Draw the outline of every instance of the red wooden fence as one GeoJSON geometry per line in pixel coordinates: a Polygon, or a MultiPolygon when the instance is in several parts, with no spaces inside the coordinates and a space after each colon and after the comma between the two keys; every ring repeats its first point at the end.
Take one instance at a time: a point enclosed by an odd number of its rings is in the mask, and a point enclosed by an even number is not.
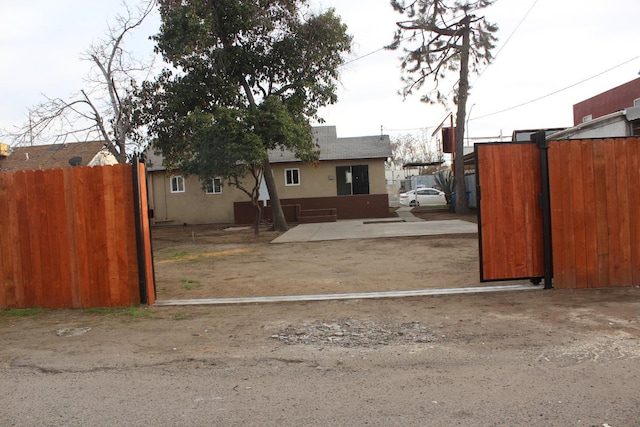
{"type": "Polygon", "coordinates": [[[539,151],[534,144],[500,143],[496,144],[476,144],[477,168],[477,177],[481,199],[479,221],[480,238],[481,268],[480,273],[482,281],[540,277],[544,276],[544,258],[542,232],[542,213],[539,207],[538,197],[541,191],[539,151]]]}
{"type": "MultiPolygon", "coordinates": [[[[0,173],[0,308],[70,308],[135,305],[140,303],[139,275],[133,198],[132,165],[104,166],[0,173]]],[[[152,270],[146,270],[151,290],[153,283],[152,270]]],[[[150,262],[150,244],[146,248],[145,259],[150,262]]]]}
{"type": "Polygon", "coordinates": [[[549,174],[551,194],[554,288],[608,287],[619,286],[640,286],[640,138],[617,138],[592,140],[551,141],[549,149],[549,174]]]}
{"type": "MultiPolygon", "coordinates": [[[[558,289],[640,286],[640,137],[607,139],[550,141],[548,149],[553,277],[553,286],[558,289]]],[[[536,198],[541,193],[539,152],[535,144],[476,144],[477,174],[480,187],[480,218],[481,280],[498,280],[542,276],[544,271],[542,212],[536,198]]]]}

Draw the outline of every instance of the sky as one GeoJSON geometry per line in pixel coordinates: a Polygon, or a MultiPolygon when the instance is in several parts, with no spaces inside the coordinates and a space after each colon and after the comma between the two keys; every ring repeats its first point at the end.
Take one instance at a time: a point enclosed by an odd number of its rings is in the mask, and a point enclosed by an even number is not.
{"type": "MultiPolygon", "coordinates": [[[[514,129],[565,127],[573,125],[572,105],[599,93],[640,77],[640,28],[637,24],[640,8],[638,0],[610,0],[594,6],[583,0],[499,0],[481,13],[487,20],[500,26],[493,62],[477,76],[470,76],[471,90],[467,107],[468,141],[473,142],[476,138],[508,140],[514,129]]],[[[106,33],[108,22],[124,8],[119,0],[88,1],[84,0],[31,0],[23,2],[0,0],[0,129],[10,130],[28,120],[28,108],[44,100],[43,96],[68,98],[85,86],[90,64],[80,58],[90,45],[106,33]]],[[[396,25],[403,17],[391,9],[388,0],[312,0],[313,9],[320,10],[333,7],[346,25],[354,40],[354,48],[341,72],[338,103],[320,110],[326,125],[336,125],[339,137],[365,136],[383,133],[393,137],[406,134],[431,135],[455,106],[431,105],[420,102],[418,94],[404,100],[397,92],[401,89],[399,52],[381,49],[391,42],[396,25]]],[[[156,11],[138,31],[125,41],[125,47],[140,57],[152,59],[153,43],[147,39],[158,31],[159,19],[156,11]]],[[[452,88],[458,77],[454,72],[439,86],[452,88]]]]}

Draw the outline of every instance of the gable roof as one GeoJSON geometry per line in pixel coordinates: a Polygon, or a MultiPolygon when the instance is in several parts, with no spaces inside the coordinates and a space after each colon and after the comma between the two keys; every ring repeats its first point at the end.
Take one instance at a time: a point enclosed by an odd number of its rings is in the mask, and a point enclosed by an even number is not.
{"type": "Polygon", "coordinates": [[[104,141],[92,141],[88,142],[46,145],[24,146],[11,149],[9,156],[5,157],[0,157],[0,171],[33,170],[41,169],[64,168],[71,167],[72,159],[78,160],[78,166],[90,166],[98,164],[111,164],[118,163],[112,155],[104,150],[104,141]]]}
{"type": "MultiPolygon", "coordinates": [[[[378,158],[385,159],[392,156],[390,140],[388,135],[341,138],[337,138],[336,126],[320,126],[312,128],[314,142],[320,149],[320,161],[335,160],[376,159],[378,158]]],[[[147,171],[163,171],[167,168],[163,165],[163,156],[155,151],[150,145],[145,152],[147,171]]],[[[269,157],[270,163],[299,162],[294,153],[286,150],[269,150],[269,157]]]]}
{"type": "MultiPolygon", "coordinates": [[[[365,136],[359,137],[337,138],[336,126],[320,126],[312,128],[313,138],[315,144],[320,150],[319,161],[337,160],[374,159],[381,158],[385,159],[392,156],[390,140],[389,135],[365,136]]],[[[301,160],[296,158],[295,153],[285,150],[269,150],[269,159],[271,163],[296,162],[301,160]]]]}

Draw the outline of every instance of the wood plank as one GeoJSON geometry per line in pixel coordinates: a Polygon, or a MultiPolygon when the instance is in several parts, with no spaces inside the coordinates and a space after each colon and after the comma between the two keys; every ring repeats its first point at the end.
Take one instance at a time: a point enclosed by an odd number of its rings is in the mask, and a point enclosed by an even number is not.
{"type": "Polygon", "coordinates": [[[585,250],[586,244],[586,210],[593,208],[585,206],[584,185],[584,159],[582,155],[582,145],[581,141],[571,141],[570,146],[571,176],[570,182],[571,192],[572,215],[573,225],[572,229],[573,235],[573,241],[571,251],[574,256],[574,267],[573,271],[574,275],[574,288],[584,288],[588,287],[588,274],[587,255],[585,250]]]}
{"type": "Polygon", "coordinates": [[[77,167],[72,169],[72,176],[74,196],[73,213],[73,217],[75,224],[75,240],[76,251],[74,255],[75,260],[74,262],[77,267],[78,289],[77,289],[80,306],[86,308],[91,307],[92,297],[93,279],[90,266],[91,258],[91,234],[88,228],[88,217],[90,216],[91,202],[91,187],[93,187],[87,180],[87,173],[85,168],[79,168],[77,167]]]}
{"type": "Polygon", "coordinates": [[[154,270],[152,252],[152,248],[150,224],[148,214],[148,196],[146,178],[146,173],[144,163],[140,163],[139,166],[141,201],[141,206],[142,216],[144,248],[144,254],[146,269],[146,277],[148,301],[150,305],[155,303],[155,295],[154,270]]]}
{"type": "Polygon", "coordinates": [[[599,287],[598,259],[597,220],[595,205],[596,204],[595,189],[595,182],[593,158],[593,145],[591,141],[580,141],[582,152],[582,175],[584,211],[585,241],[584,251],[586,264],[587,286],[591,288],[599,287]]]}
{"type": "Polygon", "coordinates": [[[640,286],[640,192],[636,190],[640,188],[640,138],[629,138],[627,142],[627,149],[626,158],[628,159],[627,176],[629,191],[629,210],[631,253],[631,260],[632,286],[640,286]]]}
{"type": "Polygon", "coordinates": [[[55,305],[56,308],[67,308],[72,307],[71,277],[70,272],[69,241],[69,235],[66,220],[64,173],[63,169],[51,169],[47,174],[49,218],[51,219],[51,235],[52,239],[51,246],[52,250],[51,257],[54,262],[57,282],[54,283],[55,305]]]}
{"type": "Polygon", "coordinates": [[[104,221],[106,256],[107,263],[105,272],[107,276],[106,288],[108,292],[109,305],[120,305],[120,300],[121,296],[119,284],[117,236],[119,232],[116,226],[115,198],[114,179],[113,175],[114,167],[102,167],[103,184],[104,210],[104,221]]]}
{"type": "Polygon", "coordinates": [[[493,164],[491,161],[490,155],[495,149],[493,145],[487,145],[485,146],[477,146],[478,166],[477,176],[480,187],[480,222],[479,226],[481,230],[480,236],[481,260],[481,280],[491,280],[496,277],[495,270],[493,266],[493,255],[492,250],[495,246],[495,233],[493,229],[494,220],[493,219],[494,215],[493,211],[495,204],[495,191],[493,187],[495,181],[493,164]]]}
{"type": "Polygon", "coordinates": [[[596,230],[598,265],[598,287],[608,287],[610,282],[609,277],[609,240],[607,198],[606,167],[605,150],[605,144],[603,140],[590,140],[593,147],[593,162],[595,182],[594,184],[595,202],[594,206],[596,213],[596,230]]]}
{"type": "Polygon", "coordinates": [[[19,257],[20,262],[17,266],[20,270],[20,278],[22,293],[21,298],[22,302],[21,307],[36,307],[36,293],[33,278],[33,272],[29,234],[30,227],[28,213],[31,208],[28,202],[28,194],[30,190],[27,185],[26,172],[22,171],[18,171],[14,173],[14,180],[13,187],[19,191],[14,191],[14,195],[17,212],[17,218],[11,220],[11,224],[19,238],[12,244],[19,257]]]}
{"type": "Polygon", "coordinates": [[[25,299],[26,288],[31,285],[24,280],[22,264],[22,253],[21,248],[23,240],[18,225],[20,216],[24,213],[25,204],[20,202],[24,199],[24,195],[21,191],[16,191],[16,178],[19,173],[13,173],[13,181],[11,185],[11,190],[9,194],[9,206],[7,211],[2,211],[8,218],[10,224],[9,228],[0,228],[1,230],[5,230],[10,244],[10,250],[12,253],[13,274],[12,274],[15,286],[15,294],[16,306],[23,307],[27,307],[25,299]]]}
{"type": "MultiPolygon", "coordinates": [[[[13,250],[11,247],[10,240],[3,237],[0,240],[0,308],[5,309],[17,307],[18,302],[16,299],[16,284],[13,275],[13,250]]],[[[14,178],[14,174],[6,172],[7,173],[0,173],[0,212],[8,212],[10,208],[11,189],[15,188],[13,182],[14,178]]],[[[11,227],[9,215],[0,215],[0,229],[5,230],[11,227]]]]}
{"type": "Polygon", "coordinates": [[[30,189],[28,196],[28,203],[30,207],[28,214],[30,227],[29,234],[33,271],[33,278],[36,294],[36,306],[41,307],[48,307],[48,302],[46,296],[46,282],[48,271],[48,255],[49,251],[46,230],[47,226],[46,222],[46,192],[45,188],[41,183],[45,179],[45,175],[43,171],[26,171],[27,184],[30,189]]]}
{"type": "Polygon", "coordinates": [[[88,221],[88,230],[90,238],[89,242],[91,249],[90,264],[90,272],[93,284],[91,291],[91,307],[100,307],[111,306],[110,302],[107,258],[108,260],[105,212],[105,201],[103,193],[104,185],[103,168],[86,168],[86,178],[92,185],[87,188],[87,196],[90,201],[88,221]]]}
{"type": "Polygon", "coordinates": [[[527,245],[527,241],[528,227],[525,221],[525,202],[523,169],[524,169],[523,150],[516,146],[516,149],[512,149],[510,154],[511,162],[511,172],[510,174],[512,178],[510,192],[511,206],[513,221],[513,227],[520,230],[519,235],[512,235],[510,256],[509,261],[513,277],[524,277],[528,276],[527,261],[529,251],[527,245]]]}
{"type": "Polygon", "coordinates": [[[137,254],[137,247],[135,221],[134,210],[132,165],[122,165],[121,169],[123,176],[123,183],[122,187],[124,195],[122,217],[125,223],[125,232],[124,236],[126,240],[127,253],[129,302],[130,305],[139,305],[141,301],[140,297],[139,278],[139,272],[137,254]]]}
{"type": "Polygon", "coordinates": [[[533,277],[544,275],[544,254],[542,240],[542,232],[543,228],[542,219],[542,212],[539,205],[539,196],[541,192],[540,171],[540,161],[539,150],[532,143],[526,151],[525,165],[523,165],[524,185],[525,216],[524,221],[528,224],[526,236],[527,236],[527,245],[529,249],[527,256],[527,262],[529,266],[529,275],[533,277]]]}
{"type": "Polygon", "coordinates": [[[570,277],[571,271],[569,267],[572,256],[566,253],[567,247],[571,244],[570,235],[567,228],[572,228],[570,217],[566,214],[570,208],[570,194],[571,166],[569,161],[570,149],[569,141],[555,141],[549,147],[549,175],[551,210],[553,266],[554,280],[554,287],[558,289],[567,289],[575,287],[574,278],[570,277]]]}
{"type": "Polygon", "coordinates": [[[124,199],[125,195],[124,185],[126,185],[126,176],[122,173],[127,169],[117,166],[111,166],[113,177],[114,203],[113,218],[116,231],[114,236],[116,252],[117,274],[118,293],[119,297],[116,304],[124,306],[130,305],[129,268],[127,251],[128,251],[126,235],[126,223],[124,207],[125,203],[124,199]]]}
{"type": "Polygon", "coordinates": [[[613,141],[615,162],[611,167],[615,168],[616,179],[617,205],[615,206],[617,213],[617,221],[619,225],[619,233],[617,238],[620,249],[619,270],[617,275],[618,281],[613,285],[618,286],[630,286],[632,282],[631,251],[630,227],[630,217],[629,196],[631,191],[639,191],[638,187],[633,188],[629,186],[627,172],[628,168],[627,147],[627,141],[624,139],[618,139],[613,141]]]}
{"type": "Polygon", "coordinates": [[[615,141],[607,138],[604,142],[605,168],[605,177],[607,196],[606,200],[607,206],[608,227],[609,267],[608,271],[609,277],[609,286],[618,286],[621,280],[621,269],[622,249],[619,240],[620,228],[617,204],[618,206],[617,179],[616,168],[617,160],[615,157],[615,141]]]}
{"type": "Polygon", "coordinates": [[[75,218],[76,202],[76,198],[74,182],[74,168],[68,168],[63,170],[63,181],[64,215],[66,234],[66,244],[67,270],[65,274],[68,281],[69,299],[69,307],[74,308],[82,308],[80,293],[80,282],[78,270],[78,249],[77,242],[78,238],[75,218]]]}

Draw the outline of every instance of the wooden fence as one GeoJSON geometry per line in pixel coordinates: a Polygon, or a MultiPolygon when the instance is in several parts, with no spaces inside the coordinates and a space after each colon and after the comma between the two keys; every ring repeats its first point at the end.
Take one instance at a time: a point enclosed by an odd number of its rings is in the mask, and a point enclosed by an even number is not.
{"type": "Polygon", "coordinates": [[[535,144],[476,144],[477,172],[480,191],[480,223],[481,277],[483,281],[542,277],[544,270],[543,234],[548,233],[551,240],[551,265],[554,289],[592,288],[640,285],[640,138],[628,138],[548,141],[548,169],[550,208],[550,230],[544,230],[541,207],[541,180],[539,150],[535,144]]]}
{"type": "MultiPolygon", "coordinates": [[[[141,281],[149,290],[153,289],[150,242],[139,248],[138,241],[149,242],[149,229],[142,228],[143,235],[136,234],[136,222],[133,179],[134,165],[123,165],[9,172],[0,173],[0,308],[74,308],[136,305],[145,302],[153,303],[154,294],[150,291],[148,301],[141,301],[141,281]],[[140,269],[139,251],[143,251],[144,268],[140,269]]],[[[144,224],[147,212],[143,204],[139,208],[144,224]]],[[[139,165],[139,169],[144,185],[144,165],[139,165]]]]}
{"type": "Polygon", "coordinates": [[[640,138],[617,138],[592,140],[551,141],[549,148],[549,176],[552,217],[552,230],[554,287],[561,288],[640,286],[640,138]]]}

